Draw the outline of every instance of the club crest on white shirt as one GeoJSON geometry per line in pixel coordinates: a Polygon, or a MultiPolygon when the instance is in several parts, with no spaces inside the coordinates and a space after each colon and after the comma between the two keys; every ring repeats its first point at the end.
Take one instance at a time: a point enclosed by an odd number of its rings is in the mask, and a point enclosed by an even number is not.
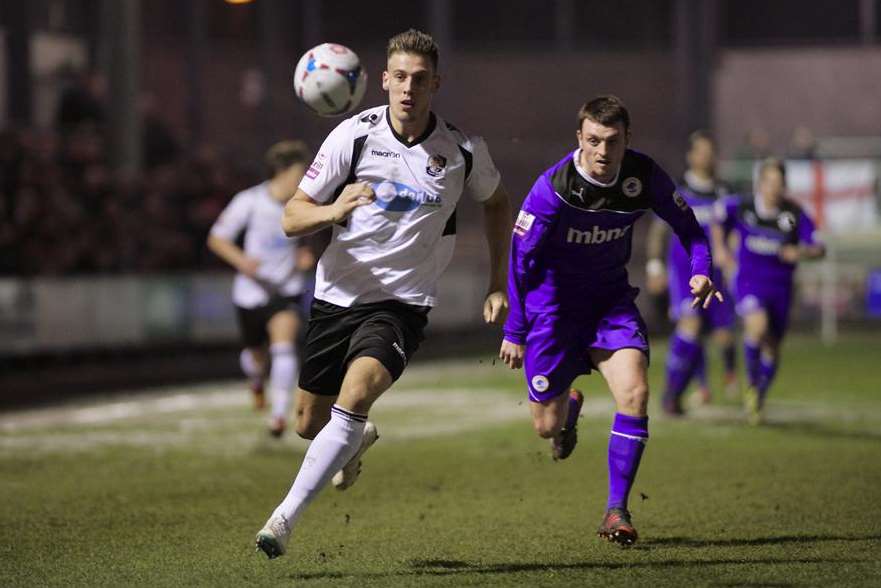
{"type": "Polygon", "coordinates": [[[438,177],[442,175],[448,160],[444,156],[437,154],[429,156],[425,173],[433,177],[438,177]]]}
{"type": "Polygon", "coordinates": [[[635,177],[627,177],[622,183],[622,191],[626,197],[635,197],[642,193],[643,186],[641,180],[635,177]]]}
{"type": "Polygon", "coordinates": [[[514,233],[521,237],[528,233],[532,226],[535,219],[535,216],[525,211],[521,210],[519,213],[514,226],[514,233]]]}

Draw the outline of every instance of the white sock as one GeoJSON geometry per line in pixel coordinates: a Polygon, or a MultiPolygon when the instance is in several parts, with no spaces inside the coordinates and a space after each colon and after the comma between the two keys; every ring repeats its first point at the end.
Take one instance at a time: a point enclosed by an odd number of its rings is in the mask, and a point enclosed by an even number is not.
{"type": "Polygon", "coordinates": [[[298,363],[293,344],[289,343],[275,343],[270,346],[270,351],[272,359],[270,373],[270,392],[271,416],[287,418],[290,406],[290,401],[293,388],[296,381],[298,369],[298,363]]]}
{"type": "Polygon", "coordinates": [[[283,515],[292,528],[305,508],[340,469],[350,461],[360,447],[366,422],[367,416],[350,412],[334,404],[332,408],[330,421],[318,434],[309,446],[299,471],[286,497],[273,513],[273,516],[283,515]]]}
{"type": "Polygon", "coordinates": [[[258,366],[249,348],[242,349],[240,356],[240,366],[243,372],[252,383],[261,384],[264,376],[262,371],[258,366]]]}

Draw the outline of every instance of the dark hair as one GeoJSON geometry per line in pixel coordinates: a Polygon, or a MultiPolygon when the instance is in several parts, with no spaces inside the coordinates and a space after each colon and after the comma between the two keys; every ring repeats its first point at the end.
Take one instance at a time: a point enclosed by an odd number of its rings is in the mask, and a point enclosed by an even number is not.
{"type": "Polygon", "coordinates": [[[411,28],[390,38],[387,47],[387,57],[391,57],[396,52],[412,53],[424,56],[429,58],[436,72],[438,68],[439,50],[435,40],[428,34],[418,30],[411,28]]]}
{"type": "Polygon", "coordinates": [[[778,158],[772,157],[768,157],[761,161],[758,172],[758,177],[761,178],[768,169],[774,169],[780,172],[785,185],[786,182],[786,171],[784,162],[778,158]]]}
{"type": "Polygon", "coordinates": [[[709,131],[704,129],[698,129],[689,134],[688,139],[688,151],[690,151],[694,148],[696,143],[702,140],[706,140],[715,145],[715,141],[713,137],[709,131]]]}
{"type": "Polygon", "coordinates": [[[613,126],[620,121],[623,125],[625,132],[629,132],[630,124],[630,115],[624,103],[617,97],[613,95],[602,95],[594,98],[584,104],[580,109],[578,113],[578,130],[581,130],[584,120],[589,119],[594,122],[604,126],[613,126]]]}
{"type": "Polygon", "coordinates": [[[292,166],[296,164],[308,165],[312,158],[312,154],[306,143],[300,140],[287,140],[276,143],[267,150],[264,160],[267,170],[267,175],[271,178],[285,171],[292,166]]]}

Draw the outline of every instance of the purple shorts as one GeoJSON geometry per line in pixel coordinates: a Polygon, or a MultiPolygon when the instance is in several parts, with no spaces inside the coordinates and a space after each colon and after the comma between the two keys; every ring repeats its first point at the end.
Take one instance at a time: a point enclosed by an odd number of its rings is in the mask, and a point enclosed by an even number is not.
{"type": "Polygon", "coordinates": [[[720,302],[715,298],[707,309],[691,307],[693,297],[688,283],[691,278],[691,267],[684,268],[672,263],[669,268],[670,315],[674,322],[685,316],[700,316],[704,327],[711,330],[722,329],[733,329],[735,320],[735,310],[733,301],[731,296],[725,287],[724,279],[720,271],[714,269],[712,279],[714,284],[723,296],[724,300],[720,302]]]}
{"type": "Polygon", "coordinates": [[[566,392],[577,376],[590,373],[595,367],[591,361],[588,352],[591,348],[611,350],[626,348],[636,348],[649,355],[647,331],[645,324],[634,302],[639,289],[632,288],[616,299],[594,302],[585,300],[585,310],[580,313],[569,313],[564,316],[557,314],[539,314],[529,317],[530,327],[526,341],[524,368],[530,401],[544,402],[566,392]]]}
{"type": "Polygon", "coordinates": [[[761,288],[745,284],[737,283],[737,313],[742,317],[757,311],[762,310],[767,313],[769,322],[769,329],[771,333],[778,341],[783,339],[788,325],[792,294],[792,289],[787,287],[771,288],[761,288]]]}

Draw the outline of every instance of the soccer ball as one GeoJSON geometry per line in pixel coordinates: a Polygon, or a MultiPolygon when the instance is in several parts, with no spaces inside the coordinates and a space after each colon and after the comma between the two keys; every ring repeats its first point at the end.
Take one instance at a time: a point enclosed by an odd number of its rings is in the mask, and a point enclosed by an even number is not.
{"type": "Polygon", "coordinates": [[[341,44],[325,43],[308,50],[300,59],[295,69],[293,82],[295,93],[306,106],[321,116],[338,116],[349,112],[358,106],[365,93],[367,76],[356,53],[341,44]]]}

